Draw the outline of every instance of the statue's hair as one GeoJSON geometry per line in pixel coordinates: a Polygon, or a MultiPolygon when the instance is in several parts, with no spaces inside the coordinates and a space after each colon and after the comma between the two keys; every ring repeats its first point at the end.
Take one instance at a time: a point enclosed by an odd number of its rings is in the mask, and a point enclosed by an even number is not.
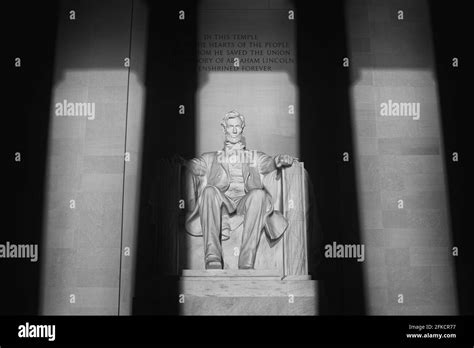
{"type": "Polygon", "coordinates": [[[242,123],[242,130],[245,126],[245,119],[243,115],[236,111],[232,110],[225,114],[225,115],[221,122],[222,127],[226,127],[226,121],[232,118],[240,118],[240,119],[242,123]]]}

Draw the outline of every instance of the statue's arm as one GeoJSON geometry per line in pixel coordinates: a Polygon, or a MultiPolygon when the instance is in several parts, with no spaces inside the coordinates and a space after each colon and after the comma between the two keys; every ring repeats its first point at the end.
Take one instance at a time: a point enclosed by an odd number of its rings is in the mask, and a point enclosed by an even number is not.
{"type": "Polygon", "coordinates": [[[207,172],[206,160],[204,156],[200,156],[185,162],[186,170],[186,198],[187,202],[186,206],[189,212],[194,211],[199,195],[199,188],[201,180],[203,180],[207,172]]]}
{"type": "Polygon", "coordinates": [[[275,162],[275,157],[270,156],[262,152],[258,152],[257,154],[258,158],[258,169],[260,174],[267,174],[277,169],[275,162]]]}
{"type": "Polygon", "coordinates": [[[207,165],[205,160],[203,156],[199,156],[201,157],[197,157],[190,160],[186,163],[186,166],[190,173],[195,176],[205,176],[207,172],[207,165]]]}
{"type": "Polygon", "coordinates": [[[261,152],[258,152],[258,162],[259,172],[262,174],[267,174],[275,170],[280,169],[283,167],[287,167],[291,166],[296,159],[288,155],[277,155],[272,157],[261,152]]]}

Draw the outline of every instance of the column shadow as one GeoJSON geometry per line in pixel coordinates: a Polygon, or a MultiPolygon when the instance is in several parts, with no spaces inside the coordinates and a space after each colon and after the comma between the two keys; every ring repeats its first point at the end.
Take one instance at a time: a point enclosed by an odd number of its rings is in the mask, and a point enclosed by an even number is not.
{"type": "Polygon", "coordinates": [[[38,244],[38,262],[18,259],[0,259],[2,279],[0,302],[0,315],[38,315],[40,310],[40,297],[41,243],[43,239],[43,228],[44,194],[50,110],[54,70],[54,62],[58,17],[58,2],[36,3],[18,1],[9,4],[8,13],[10,23],[14,23],[14,29],[8,33],[8,65],[9,73],[12,78],[11,83],[7,84],[8,96],[5,102],[8,111],[5,115],[6,126],[8,167],[7,194],[6,198],[8,223],[2,230],[1,244],[8,242],[15,244],[38,244]],[[17,57],[21,59],[21,67],[14,67],[14,61],[17,57]],[[16,153],[20,153],[21,161],[15,162],[16,153]]]}
{"type": "Polygon", "coordinates": [[[197,86],[196,61],[197,32],[196,25],[196,1],[179,0],[171,2],[148,1],[149,23],[147,45],[146,96],[141,186],[134,291],[133,314],[156,314],[175,315],[179,314],[178,264],[177,255],[179,235],[176,231],[183,225],[184,211],[179,208],[179,202],[181,198],[179,172],[180,156],[191,159],[195,153],[195,93],[197,86]],[[179,20],[178,15],[181,10],[185,11],[185,20],[179,20]],[[179,105],[184,105],[185,114],[179,114],[179,105]]]}
{"type": "Polygon", "coordinates": [[[436,72],[438,84],[438,93],[441,121],[441,129],[444,142],[444,164],[447,183],[452,246],[459,248],[459,255],[455,259],[454,266],[455,266],[458,309],[459,315],[472,315],[474,311],[474,303],[472,295],[474,291],[472,279],[474,279],[474,241],[473,234],[468,232],[466,217],[469,216],[467,202],[465,198],[467,189],[466,164],[469,160],[467,151],[469,147],[468,142],[470,129],[466,126],[467,118],[466,106],[471,98],[468,94],[469,89],[467,78],[467,59],[470,48],[467,37],[469,20],[468,15],[469,11],[466,4],[460,1],[450,2],[449,6],[433,0],[429,6],[434,47],[436,72]],[[452,64],[454,56],[459,59],[460,65],[455,69],[452,64]],[[453,162],[453,152],[458,152],[460,157],[459,162],[453,162]]]}
{"type": "Polygon", "coordinates": [[[343,162],[343,152],[354,155],[354,145],[349,94],[350,80],[349,69],[342,69],[342,57],[348,57],[344,1],[318,2],[317,6],[313,3],[301,0],[296,2],[297,30],[297,77],[299,90],[300,138],[300,153],[314,187],[319,231],[316,251],[311,253],[318,262],[313,262],[311,271],[313,278],[318,279],[318,312],[323,315],[327,314],[336,315],[345,314],[364,315],[366,311],[362,264],[350,259],[329,259],[322,257],[324,245],[336,242],[340,244],[361,244],[361,236],[358,212],[357,190],[354,161],[343,162]]]}

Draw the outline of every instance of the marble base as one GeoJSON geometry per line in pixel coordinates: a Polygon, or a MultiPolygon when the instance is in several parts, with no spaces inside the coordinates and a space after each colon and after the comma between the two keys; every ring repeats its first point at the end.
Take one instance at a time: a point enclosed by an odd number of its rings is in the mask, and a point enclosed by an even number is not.
{"type": "Polygon", "coordinates": [[[282,279],[281,275],[271,270],[183,270],[178,287],[180,295],[184,295],[183,302],[179,306],[180,315],[318,315],[317,281],[310,280],[308,276],[288,277],[282,279]]]}

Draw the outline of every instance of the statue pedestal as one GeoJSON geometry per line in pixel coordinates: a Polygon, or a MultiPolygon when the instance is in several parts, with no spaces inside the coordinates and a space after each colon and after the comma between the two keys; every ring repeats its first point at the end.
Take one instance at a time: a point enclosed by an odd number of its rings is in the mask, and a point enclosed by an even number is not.
{"type": "Polygon", "coordinates": [[[281,274],[271,270],[183,270],[179,283],[179,293],[184,295],[184,302],[179,305],[181,315],[318,315],[317,281],[311,280],[309,276],[294,276],[282,278],[281,274]]]}

